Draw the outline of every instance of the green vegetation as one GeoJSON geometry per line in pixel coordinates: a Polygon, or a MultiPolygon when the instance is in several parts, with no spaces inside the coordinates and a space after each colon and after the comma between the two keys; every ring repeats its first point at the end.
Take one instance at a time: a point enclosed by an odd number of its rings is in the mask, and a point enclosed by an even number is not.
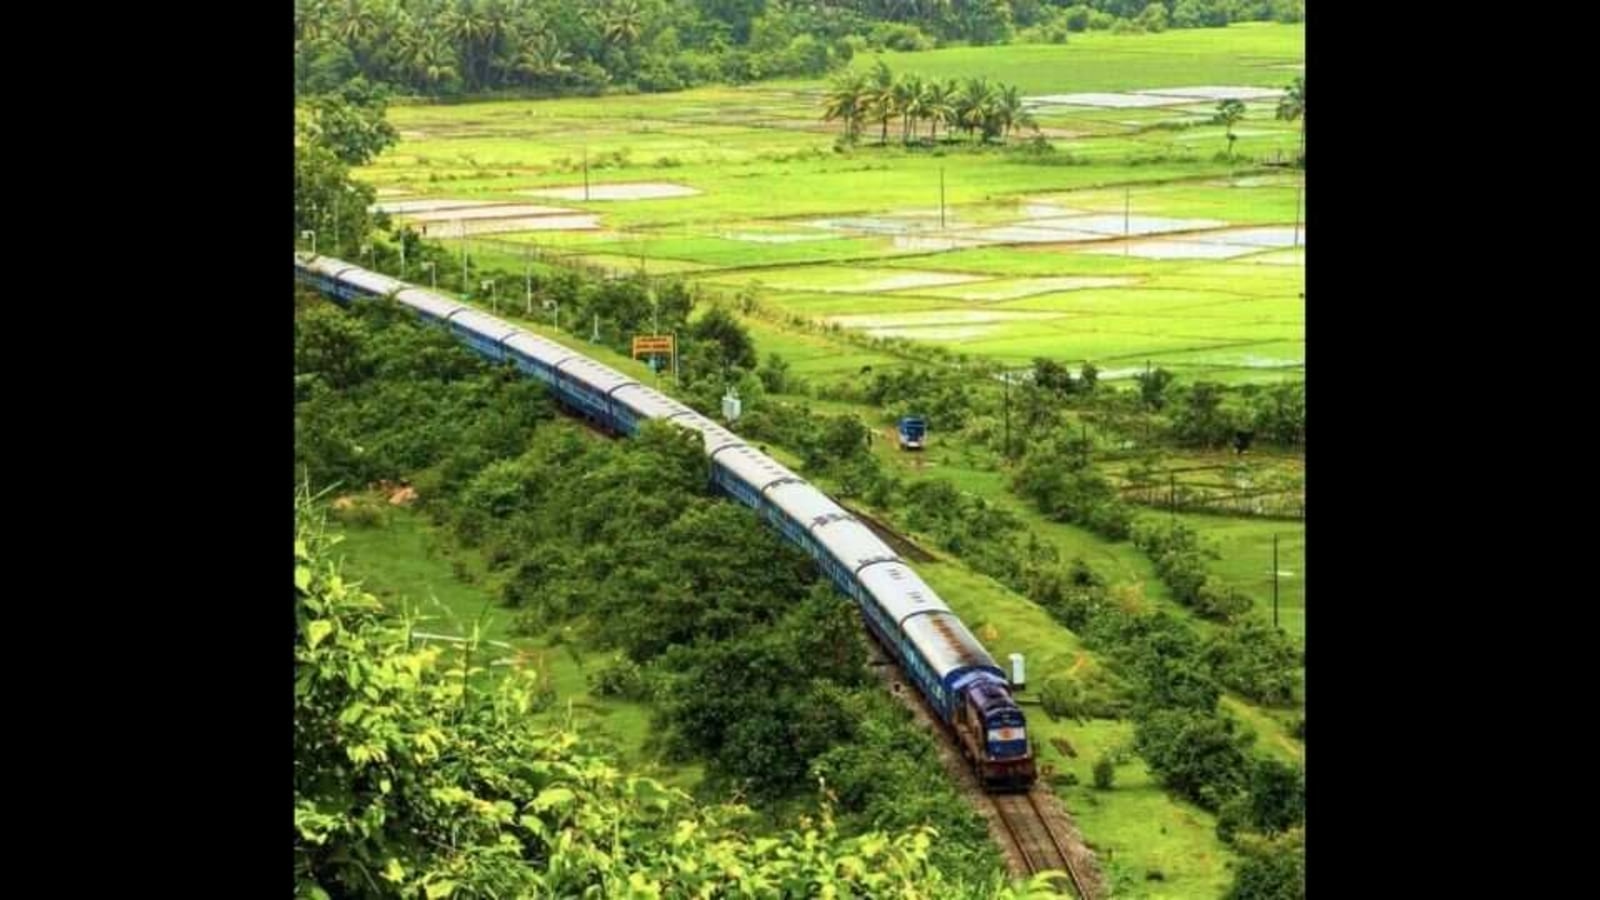
{"type": "MultiPolygon", "coordinates": [[[[529,637],[568,630],[593,653],[617,655],[588,674],[593,693],[652,708],[652,736],[667,761],[704,767],[698,793],[707,798],[743,797],[759,805],[776,827],[809,809],[821,777],[841,827],[852,834],[878,828],[937,823],[941,838],[929,851],[931,864],[961,883],[992,883],[999,864],[981,821],[957,798],[934,760],[932,742],[867,679],[856,611],[847,601],[818,584],[809,561],[765,530],[750,528],[747,511],[711,496],[697,439],[662,425],[624,444],[591,439],[571,425],[550,423],[548,407],[516,374],[487,367],[435,330],[419,328],[386,303],[363,303],[354,316],[313,301],[296,316],[299,377],[297,465],[314,485],[405,479],[417,487],[421,508],[485,562],[485,573],[499,581],[499,604],[512,610],[511,633],[529,637]],[[526,408],[525,416],[501,417],[496,408],[526,408]],[[457,439],[439,441],[445,421],[457,439]]],[[[340,512],[355,521],[380,518],[349,503],[340,512]]]]}
{"type": "MultiPolygon", "coordinates": [[[[1224,84],[1282,87],[1302,57],[1300,28],[1269,24],[1183,31],[1246,17],[1295,18],[1285,4],[975,4],[960,41],[1034,40],[1004,49],[946,46],[950,33],[908,21],[870,23],[872,46],[899,50],[868,59],[855,21],[832,33],[777,28],[793,9],[750,3],[749,32],[706,51],[718,64],[678,80],[693,83],[849,66],[835,78],[642,96],[386,108],[386,91],[601,91],[597,78],[510,76],[492,58],[530,34],[597,26],[612,46],[585,57],[625,90],[671,87],[651,38],[628,36],[633,11],[646,31],[686,10],[624,1],[579,17],[527,17],[486,50],[459,36],[457,80],[375,74],[390,49],[316,35],[317,54],[346,42],[361,62],[299,79],[296,240],[382,270],[438,286],[649,382],[648,369],[623,355],[634,333],[677,333],[682,371],[654,382],[710,415],[730,385],[745,399],[738,431],[821,485],[947,557],[917,567],[996,653],[1026,651],[1040,703],[1029,719],[1046,771],[1123,895],[1288,897],[1303,894],[1303,525],[1304,439],[1302,178],[1263,164],[1304,158],[1304,77],[1279,101],[1201,99],[1157,108],[1022,107],[1022,94],[1224,84]],[[451,239],[450,212],[375,212],[372,201],[398,193],[413,201],[549,204],[594,218],[599,227],[451,239]],[[639,201],[574,199],[573,184],[662,183],[696,192],[639,201]],[[893,450],[892,422],[906,413],[929,418],[933,443],[924,455],[893,450]],[[821,50],[803,67],[753,62],[804,37],[821,50]],[[1117,232],[1079,244],[1045,240],[1078,224],[1117,232]],[[1136,235],[1161,219],[1190,220],[1194,236],[1136,235]],[[1189,258],[1140,257],[1142,245],[1201,248],[1189,258]],[[1013,17],[1004,29],[983,16],[1004,7],[1013,17]],[[1040,135],[999,145],[1019,125],[1040,135]]],[[[993,849],[929,762],[932,745],[862,672],[852,616],[794,554],[705,493],[694,449],[664,432],[621,447],[594,440],[554,418],[546,400],[509,372],[494,372],[379,302],[349,316],[297,298],[297,471],[315,484],[412,483],[420,512],[396,512],[358,492],[340,499],[364,572],[386,596],[439,596],[460,635],[493,603],[484,636],[541,656],[531,723],[558,731],[578,726],[633,774],[647,773],[718,803],[733,795],[756,804],[757,832],[775,835],[826,802],[838,836],[938,822],[951,829],[925,857],[944,879],[975,886],[994,876],[993,849]],[[423,558],[377,547],[429,535],[423,558]],[[712,696],[698,689],[732,672],[739,686],[712,696]],[[602,511],[639,507],[640,529],[602,511]]]]}
{"type": "Polygon", "coordinates": [[[843,121],[845,142],[853,143],[858,139],[863,121],[877,121],[881,124],[880,144],[888,145],[888,126],[892,119],[900,119],[901,144],[909,146],[917,139],[918,126],[925,121],[930,125],[929,143],[937,143],[937,127],[943,123],[951,131],[961,131],[974,140],[980,137],[986,142],[1009,137],[1013,129],[1031,128],[1037,133],[1037,121],[1025,110],[1018,88],[975,78],[960,84],[953,79],[945,81],[926,81],[919,75],[897,75],[880,59],[870,75],[846,72],[834,81],[824,99],[822,117],[826,121],[843,121]]]}
{"type": "Polygon", "coordinates": [[[407,640],[413,625],[344,579],[330,551],[337,542],[304,494],[296,500],[295,896],[481,897],[546,893],[691,897],[710,892],[783,897],[889,892],[916,897],[1018,897],[1047,895],[1042,880],[1019,889],[950,879],[929,862],[936,835],[927,829],[843,835],[827,806],[794,828],[751,839],[749,811],[732,805],[703,805],[660,783],[620,772],[605,759],[582,751],[576,733],[537,725],[530,716],[538,702],[537,673],[520,667],[485,682],[469,650],[458,661],[407,640]]]}
{"type": "Polygon", "coordinates": [[[952,3],[907,3],[896,0],[844,0],[824,5],[766,3],[761,0],[614,0],[578,5],[551,0],[407,0],[396,2],[298,0],[295,5],[295,71],[298,90],[328,91],[357,76],[424,95],[449,97],[507,91],[594,94],[610,89],[668,91],[714,82],[742,83],[776,76],[821,74],[869,51],[916,51],[955,41],[980,46],[1013,41],[1065,43],[1070,32],[1113,28],[1118,34],[1218,26],[1245,20],[1301,21],[1304,0],[1179,0],[1146,5],[1135,0],[1098,0],[1065,9],[1035,0],[956,0],[952,3]]]}

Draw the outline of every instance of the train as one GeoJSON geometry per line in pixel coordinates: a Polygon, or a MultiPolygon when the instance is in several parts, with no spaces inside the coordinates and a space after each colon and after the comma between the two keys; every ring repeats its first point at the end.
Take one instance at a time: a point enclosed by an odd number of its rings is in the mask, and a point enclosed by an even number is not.
{"type": "Polygon", "coordinates": [[[1001,667],[937,593],[870,528],[800,476],[696,410],[578,352],[450,298],[334,258],[296,253],[296,279],[345,305],[360,299],[390,299],[414,313],[424,323],[445,329],[483,357],[515,368],[545,384],[556,401],[613,434],[633,435],[649,420],[661,421],[699,433],[708,462],[710,483],[737,502],[750,508],[784,538],[812,558],[823,575],[858,607],[868,631],[893,659],[957,742],[983,788],[995,792],[1028,791],[1036,780],[1035,756],[1023,712],[1001,667]]]}

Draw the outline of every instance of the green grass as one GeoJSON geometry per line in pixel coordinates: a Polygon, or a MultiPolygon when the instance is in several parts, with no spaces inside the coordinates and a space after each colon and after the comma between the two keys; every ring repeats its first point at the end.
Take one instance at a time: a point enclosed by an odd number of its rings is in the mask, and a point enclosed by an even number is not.
{"type": "MultiPolygon", "coordinates": [[[[889,234],[820,229],[818,220],[916,215],[918,235],[938,237],[941,199],[951,235],[966,235],[990,227],[1027,224],[1026,203],[1045,199],[1081,212],[1212,219],[1238,225],[1291,224],[1303,202],[1295,175],[1215,158],[1227,146],[1221,127],[1206,123],[1215,105],[1206,101],[1163,109],[1042,108],[1041,124],[1061,130],[1054,159],[950,144],[937,150],[863,146],[841,153],[832,148],[839,126],[819,121],[820,80],[703,88],[674,94],[394,107],[391,113],[402,143],[359,174],[377,185],[409,189],[413,196],[546,203],[600,215],[603,228],[588,232],[525,232],[472,243],[481,261],[520,269],[521,243],[580,252],[588,262],[610,269],[679,276],[713,285],[765,284],[764,296],[786,312],[818,317],[935,308],[912,297],[962,302],[1013,302],[1018,310],[1057,309],[1100,316],[1087,324],[1075,316],[1048,329],[929,330],[906,335],[1010,363],[1042,354],[1074,362],[1144,357],[1227,381],[1271,381],[1286,376],[1240,350],[1270,337],[1283,340],[1269,358],[1304,358],[1292,345],[1304,330],[1300,307],[1274,318],[1270,334],[1246,317],[1187,325],[1188,309],[1122,328],[1102,316],[1151,313],[1170,289],[1296,300],[1304,290],[1303,265],[1266,265],[1251,257],[1230,261],[1145,260],[1080,252],[1082,247],[1029,245],[943,250],[889,234]],[[934,270],[1006,278],[1075,275],[1125,275],[1141,280],[1121,293],[984,300],[983,291],[932,287],[890,292],[873,289],[874,277],[888,269],[934,270]],[[591,184],[662,180],[696,188],[696,196],[632,201],[535,200],[520,191],[583,183],[586,156],[591,184]],[[827,239],[781,243],[738,239],[756,232],[821,234],[827,239]],[[813,302],[818,294],[852,292],[854,299],[813,302]],[[1089,165],[1060,165],[1068,153],[1089,165]]],[[[1259,23],[1147,35],[1075,34],[1069,44],[955,48],[885,57],[896,70],[942,77],[982,76],[1018,84],[1029,94],[1227,84],[1283,86],[1294,74],[1271,66],[1303,59],[1304,27],[1259,23]]],[[[1297,149],[1299,125],[1275,120],[1272,102],[1256,102],[1236,129],[1238,155],[1245,160],[1297,149]]],[[[1263,250],[1259,258],[1303,258],[1303,251],[1263,250]]]]}
{"type": "Polygon", "coordinates": [[[461,636],[470,635],[475,621],[480,624],[483,640],[509,643],[511,650],[490,645],[486,648],[491,659],[523,658],[555,688],[556,703],[538,717],[551,723],[569,720],[587,742],[596,747],[613,750],[634,769],[688,790],[700,780],[701,768],[694,765],[665,765],[646,750],[650,712],[645,705],[592,695],[587,680],[588,672],[605,663],[606,657],[569,638],[557,641],[554,633],[535,639],[510,634],[511,612],[498,604],[498,580],[473,551],[451,546],[450,540],[420,514],[404,508],[386,509],[383,523],[375,527],[340,526],[346,539],[336,549],[344,558],[346,574],[392,607],[420,608],[429,618],[417,627],[425,633],[461,636]]]}
{"type": "MultiPolygon", "coordinates": [[[[1236,23],[1224,29],[1183,29],[1143,35],[1115,35],[1108,32],[1073,33],[1065,45],[1017,45],[1002,47],[960,47],[920,52],[882,54],[894,72],[915,72],[929,78],[987,78],[1018,86],[1025,94],[1039,94],[1205,85],[1251,85],[1275,87],[1288,83],[1296,73],[1268,66],[1304,61],[1304,26],[1267,23],[1236,23]]],[[[853,65],[864,72],[874,65],[876,56],[864,54],[853,65]]]]}
{"type": "MultiPolygon", "coordinates": [[[[1078,787],[1055,788],[1108,873],[1116,881],[1141,884],[1137,896],[1196,897],[1220,895],[1231,880],[1232,853],[1215,835],[1215,817],[1191,804],[1172,798],[1163,790],[1136,756],[1118,769],[1115,789],[1105,792],[1092,790],[1092,766],[1099,756],[1131,741],[1133,728],[1126,722],[1097,720],[1085,723],[1052,720],[1038,704],[1036,692],[1025,688],[1018,696],[1040,750],[1040,764],[1078,776],[1078,787]],[[1156,893],[1147,893],[1143,875],[1151,869],[1160,869],[1165,876],[1156,893]],[[1065,756],[1054,744],[1063,739],[1078,753],[1076,758],[1065,756]]],[[[918,570],[1002,662],[1012,652],[1024,653],[1030,684],[1041,685],[1046,678],[1096,664],[1076,637],[1035,604],[991,580],[949,563],[919,564],[918,570]]]]}
{"type": "Polygon", "coordinates": [[[1273,536],[1278,536],[1278,564],[1279,622],[1286,632],[1303,641],[1305,634],[1305,528],[1302,522],[1209,515],[1180,514],[1178,518],[1198,531],[1217,548],[1222,558],[1211,565],[1214,572],[1250,595],[1258,612],[1270,619],[1272,613],[1273,573],[1273,536]]]}

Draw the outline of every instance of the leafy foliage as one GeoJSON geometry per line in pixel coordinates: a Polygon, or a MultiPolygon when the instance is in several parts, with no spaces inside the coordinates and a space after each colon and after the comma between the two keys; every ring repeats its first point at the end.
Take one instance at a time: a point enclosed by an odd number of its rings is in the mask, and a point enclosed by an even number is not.
{"type": "Polygon", "coordinates": [[[1256,701],[1271,705],[1286,705],[1293,701],[1298,682],[1298,673],[1301,655],[1284,633],[1265,622],[1252,617],[1229,629],[1218,631],[1207,642],[1205,653],[1211,666],[1223,684],[1256,701]]]}
{"type": "Polygon", "coordinates": [[[416,650],[407,638],[413,621],[393,613],[343,578],[330,550],[336,545],[307,493],[298,496],[295,559],[295,876],[297,897],[638,896],[765,896],[1046,897],[1043,881],[1012,887],[990,881],[954,882],[929,863],[937,833],[927,828],[842,835],[828,806],[794,830],[751,839],[749,811],[737,806],[704,806],[649,779],[628,775],[606,760],[581,753],[577,734],[533,725],[536,673],[520,668],[488,681],[467,652],[458,664],[435,646],[416,650]]]}
{"type": "Polygon", "coordinates": [[[1224,715],[1179,709],[1157,711],[1140,720],[1136,729],[1135,744],[1140,754],[1168,788],[1206,808],[1216,810],[1225,798],[1243,789],[1247,770],[1246,748],[1251,735],[1240,733],[1234,721],[1224,715]]]}
{"type": "Polygon", "coordinates": [[[1241,842],[1243,860],[1236,874],[1234,883],[1226,895],[1226,900],[1304,900],[1306,893],[1303,829],[1297,829],[1280,837],[1267,839],[1247,839],[1241,842]]]}
{"type": "Polygon", "coordinates": [[[570,426],[550,426],[545,402],[518,394],[529,382],[472,358],[435,330],[416,325],[384,302],[358,304],[352,315],[311,303],[299,309],[297,353],[306,395],[297,406],[297,454],[321,485],[335,478],[356,486],[374,478],[411,477],[426,509],[505,572],[503,598],[517,609],[515,627],[531,634],[568,626],[614,656],[592,676],[599,692],[651,701],[657,713],[657,734],[668,751],[707,764],[707,795],[736,794],[773,811],[814,798],[818,779],[848,787],[834,803],[845,834],[936,824],[946,836],[928,848],[926,858],[945,878],[996,890],[998,861],[980,823],[943,778],[914,726],[866,680],[858,615],[851,604],[818,581],[809,559],[752,522],[749,511],[711,495],[697,438],[664,425],[651,425],[629,442],[598,441],[570,426]],[[906,745],[922,749],[921,767],[882,756],[906,745]],[[440,421],[451,423],[453,441],[437,441],[440,421]],[[922,799],[914,805],[897,802],[911,789],[922,799]],[[855,753],[863,741],[873,742],[880,752],[855,753]],[[506,415],[524,402],[531,412],[506,415]]]}

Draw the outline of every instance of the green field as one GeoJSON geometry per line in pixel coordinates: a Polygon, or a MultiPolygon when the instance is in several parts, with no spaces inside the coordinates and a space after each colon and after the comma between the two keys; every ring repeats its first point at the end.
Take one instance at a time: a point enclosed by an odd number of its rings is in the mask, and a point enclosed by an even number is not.
{"type": "MultiPolygon", "coordinates": [[[[1304,272],[1304,194],[1299,174],[1258,164],[1298,148],[1298,125],[1275,120],[1271,99],[1249,101],[1231,161],[1222,126],[1209,124],[1214,100],[1156,108],[1038,106],[1034,116],[1057,149],[1044,157],[952,143],[939,148],[874,147],[877,131],[867,122],[867,144],[836,153],[837,124],[819,120],[822,81],[789,81],[651,95],[394,107],[389,113],[403,140],[359,175],[383,190],[383,200],[468,200],[547,205],[599,216],[599,228],[581,231],[523,230],[467,238],[468,250],[482,263],[516,269],[529,248],[557,250],[605,269],[675,276],[727,288],[759,283],[762,296],[780,310],[812,318],[985,308],[1061,314],[1044,322],[999,319],[958,328],[876,320],[869,328],[1019,365],[1036,356],[1095,361],[1114,379],[1148,360],[1176,371],[1228,381],[1274,380],[1303,374],[1304,272]],[[586,159],[591,186],[657,183],[691,188],[693,196],[589,201],[530,196],[527,191],[584,185],[586,159]],[[1025,280],[1069,276],[1125,277],[1125,285],[1049,292],[1025,280]],[[1278,227],[1266,244],[1216,246],[1223,227],[1278,227]],[[1188,229],[1183,245],[1174,250],[1160,230],[1188,229]],[[918,275],[950,279],[917,286],[918,275]]],[[[1146,35],[1075,34],[1068,44],[949,49],[882,56],[894,70],[932,77],[982,77],[1018,85],[1027,96],[1203,86],[1284,87],[1303,58],[1303,26],[1240,22],[1225,29],[1178,30],[1146,35]]],[[[436,237],[454,226],[443,212],[429,221],[436,237]]]]}
{"type": "Polygon", "coordinates": [[[664,765],[644,748],[649,731],[649,709],[642,704],[591,694],[586,672],[605,664],[606,658],[579,642],[548,635],[538,639],[512,636],[510,629],[511,612],[499,604],[497,582],[476,553],[451,546],[450,539],[421,515],[401,506],[387,509],[380,523],[365,527],[344,525],[344,540],[336,550],[344,557],[347,573],[388,605],[418,609],[426,617],[415,630],[435,635],[468,636],[477,623],[491,663],[519,660],[549,679],[555,701],[541,716],[553,724],[569,720],[592,745],[615,752],[635,770],[687,790],[701,777],[698,764],[664,765]]]}
{"type": "MultiPolygon", "coordinates": [[[[998,48],[961,47],[914,53],[886,53],[883,58],[896,70],[918,71],[928,77],[949,78],[987,77],[1018,85],[1025,93],[1101,91],[1198,85],[1249,85],[1275,87],[1285,81],[1285,70],[1273,67],[1304,62],[1304,26],[1261,23],[1234,23],[1224,30],[1200,29],[1172,30],[1157,34],[1121,35],[1093,31],[1073,34],[1066,45],[1015,45],[998,48]]],[[[871,57],[856,60],[855,66],[865,69],[875,62],[871,57]]]]}
{"type": "MultiPolygon", "coordinates": [[[[1235,854],[1216,837],[1214,815],[1171,797],[1158,785],[1137,755],[1118,768],[1115,788],[1108,792],[1093,790],[1091,766],[1100,756],[1131,742],[1133,729],[1128,722],[1095,719],[1085,723],[1052,720],[1038,704],[1037,694],[1024,688],[1017,697],[1027,710],[1029,725],[1040,747],[1040,765],[1077,776],[1078,785],[1053,788],[1096,852],[1101,867],[1110,882],[1141,897],[1180,898],[1221,895],[1232,878],[1227,867],[1235,854]],[[1165,877],[1159,886],[1147,882],[1146,875],[1156,869],[1165,877]],[[1073,749],[1075,757],[1064,754],[1057,742],[1073,749]]],[[[1031,684],[1042,684],[1047,677],[1096,665],[1093,656],[1082,649],[1076,637],[1036,605],[988,578],[947,563],[919,565],[918,570],[1000,659],[1015,651],[1025,654],[1031,684]]]]}

